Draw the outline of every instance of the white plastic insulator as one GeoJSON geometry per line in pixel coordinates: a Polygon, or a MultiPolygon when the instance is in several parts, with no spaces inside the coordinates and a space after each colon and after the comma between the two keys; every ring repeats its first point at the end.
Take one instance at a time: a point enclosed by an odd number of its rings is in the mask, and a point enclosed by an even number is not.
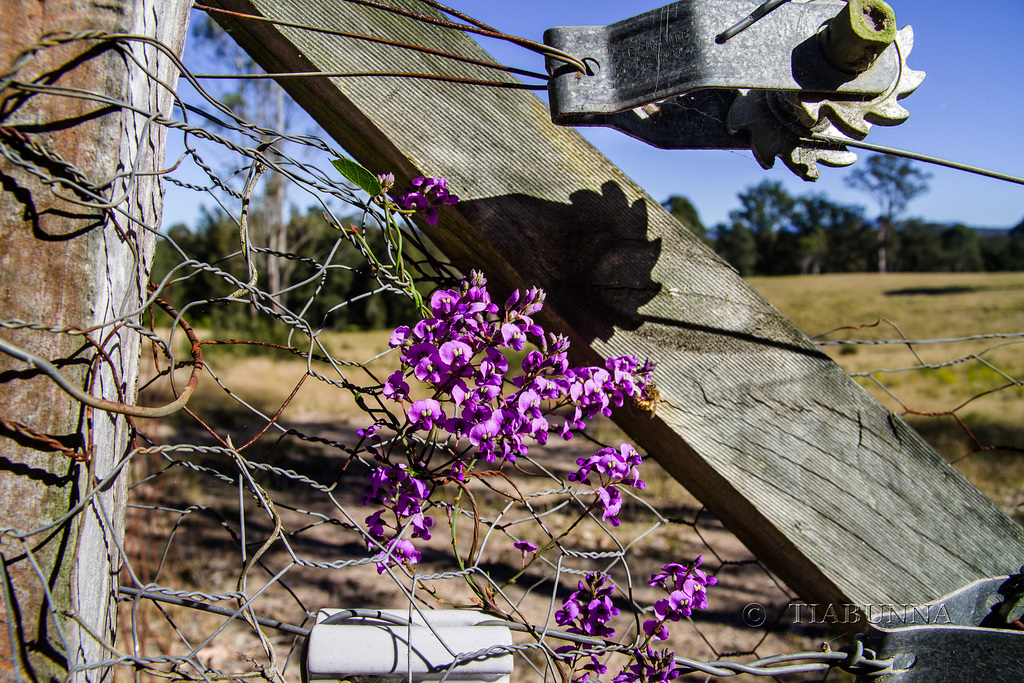
{"type": "MultiPolygon", "coordinates": [[[[307,677],[312,681],[356,679],[368,677],[418,681],[452,680],[462,683],[508,683],[513,666],[511,651],[486,653],[494,648],[512,647],[511,629],[500,625],[476,625],[482,622],[494,622],[494,617],[476,611],[442,610],[412,613],[410,623],[404,624],[369,618],[349,618],[338,624],[323,624],[330,616],[343,610],[321,610],[308,638],[307,653],[307,677]]],[[[406,610],[380,610],[381,614],[409,622],[411,614],[406,610]]]]}

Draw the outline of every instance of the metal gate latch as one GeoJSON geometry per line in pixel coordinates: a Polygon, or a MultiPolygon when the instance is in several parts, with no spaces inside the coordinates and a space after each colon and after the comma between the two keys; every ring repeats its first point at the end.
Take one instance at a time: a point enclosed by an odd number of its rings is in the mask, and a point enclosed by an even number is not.
{"type": "Polygon", "coordinates": [[[910,25],[896,31],[894,11],[881,0],[793,0],[785,4],[772,0],[759,7],[750,0],[682,0],[607,26],[557,27],[545,31],[544,43],[579,58],[588,68],[585,74],[549,56],[547,60],[552,121],[560,125],[610,127],[663,149],[751,149],[763,168],[771,168],[777,156],[799,176],[812,181],[820,176],[817,165],[844,166],[853,163],[857,156],[838,143],[812,139],[816,136],[862,141],[873,124],[891,126],[904,122],[910,113],[897,102],[913,92],[924,79],[924,72],[912,70],[905,63],[914,43],[910,25]],[[772,12],[741,31],[725,29],[751,12],[755,15],[772,12]]]}
{"type": "Polygon", "coordinates": [[[934,681],[984,681],[988,683],[1019,683],[1024,677],[1024,567],[1020,574],[977,581],[936,601],[907,609],[871,616],[867,631],[858,637],[867,649],[874,650],[877,659],[894,659],[892,667],[879,675],[857,677],[859,681],[883,681],[887,683],[930,683],[934,681]]]}

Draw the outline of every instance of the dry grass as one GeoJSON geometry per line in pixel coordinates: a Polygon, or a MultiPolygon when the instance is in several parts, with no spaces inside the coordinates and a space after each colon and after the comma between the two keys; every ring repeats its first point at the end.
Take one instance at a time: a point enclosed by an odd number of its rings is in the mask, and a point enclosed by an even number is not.
{"type": "MultiPolygon", "coordinates": [[[[566,543],[572,551],[616,551],[626,544],[635,599],[646,605],[659,598],[644,585],[644,574],[663,563],[705,555],[705,565],[719,577],[711,609],[677,632],[671,646],[699,660],[755,649],[760,656],[815,648],[834,637],[822,626],[789,624],[790,593],[679,484],[650,462],[642,473],[649,487],[631,504],[614,534],[589,521],[577,526],[566,543]],[[742,607],[756,601],[780,619],[776,629],[751,629],[741,622],[742,607]]],[[[231,347],[207,345],[203,350],[212,372],[231,393],[206,376],[189,407],[237,446],[256,436],[268,423],[245,406],[273,416],[296,390],[278,421],[285,426],[351,445],[367,418],[348,391],[306,375],[309,368],[329,379],[370,387],[398,366],[397,354],[387,354],[387,332],[326,333],[319,339],[332,356],[352,364],[307,361],[283,350],[248,356],[231,347]]],[[[1003,275],[864,275],[753,280],[753,284],[809,334],[888,318],[913,340],[1024,330],[1024,274],[1003,275]]],[[[237,488],[216,479],[179,469],[153,478],[134,490],[128,534],[129,560],[142,579],[182,590],[234,591],[243,553],[236,536],[244,518],[250,555],[267,538],[272,526],[248,493],[244,505],[237,488]]],[[[365,555],[365,547],[352,532],[320,518],[341,519],[335,499],[359,522],[370,510],[360,504],[361,480],[357,473],[343,476],[345,454],[323,444],[303,442],[271,433],[244,452],[251,461],[286,467],[320,482],[341,481],[330,497],[277,476],[262,482],[278,509],[290,547],[305,560],[335,562],[365,555]]],[[[409,602],[392,579],[378,576],[371,565],[330,571],[295,565],[286,577],[295,595],[273,587],[260,600],[259,613],[293,623],[300,623],[308,609],[350,606],[405,607],[409,602]]],[[[897,401],[868,378],[864,383],[894,409],[945,410],[999,384],[998,373],[974,360],[935,369],[875,374],[897,401]]],[[[1023,444],[1017,388],[998,391],[958,409],[953,417],[915,420],[930,440],[953,459],[973,448],[957,418],[968,424],[982,444],[1023,444]]],[[[222,618],[164,606],[170,618],[142,602],[134,634],[124,632],[123,643],[135,639],[150,656],[180,652],[182,640],[195,644],[223,623],[222,618]]],[[[991,451],[964,458],[958,464],[985,492],[1009,509],[1024,502],[1024,459],[1007,451],[991,451]]],[[[512,604],[538,624],[549,620],[553,595],[572,591],[576,578],[531,570],[505,591],[512,604]]],[[[235,623],[198,655],[213,668],[252,672],[267,659],[244,625],[235,623]]],[[[593,446],[579,439],[564,444],[555,438],[536,465],[548,471],[543,477],[515,474],[508,485],[525,494],[559,486],[577,458],[593,452],[593,446]]],[[[920,347],[922,359],[939,364],[974,353],[1010,377],[1024,375],[1024,360],[1014,344],[985,351],[993,341],[920,347]]],[[[869,372],[919,363],[903,346],[826,346],[849,372],[869,372]]],[[[521,568],[519,553],[508,552],[509,538],[497,531],[477,561],[500,582],[521,568]]],[[[156,440],[171,443],[209,443],[213,440],[185,416],[143,426],[156,440]]],[[[450,572],[454,560],[442,513],[433,540],[426,544],[422,572],[450,572]]],[[[476,487],[477,513],[494,520],[511,500],[493,487],[476,487]]],[[[833,333],[829,339],[877,339],[897,337],[894,326],[882,326],[833,333]]],[[[293,561],[280,541],[264,556],[264,577],[293,561]]],[[[458,581],[434,581],[437,597],[462,602],[467,588],[458,581]]],[[[549,533],[570,527],[577,514],[568,509],[543,514],[549,533]]],[[[537,521],[510,526],[514,536],[542,544],[547,537],[537,521]]],[[[603,442],[622,439],[612,423],[601,421],[594,431],[603,442]]],[[[290,638],[271,634],[282,657],[293,647],[290,638]]],[[[200,463],[230,474],[233,463],[208,459],[200,463]]],[[[471,543],[470,524],[461,524],[458,535],[463,550],[471,543]]],[[[139,464],[137,480],[163,466],[155,461],[139,464]]],[[[620,586],[630,584],[621,563],[613,571],[620,586]]],[[[541,496],[533,502],[539,512],[558,502],[541,496]]],[[[149,389],[143,396],[153,403],[169,397],[149,389]]],[[[534,680],[533,674],[519,674],[517,680],[534,680]]]]}
{"type": "MultiPolygon", "coordinates": [[[[968,274],[858,274],[809,277],[751,278],[750,283],[809,335],[825,340],[917,340],[954,339],[987,334],[1024,332],[1024,273],[994,274],[972,273],[968,274]]],[[[901,413],[907,408],[923,412],[949,411],[984,392],[995,390],[1024,375],[1024,340],[987,339],[972,341],[914,345],[913,351],[905,345],[826,346],[825,350],[849,373],[872,372],[895,397],[881,389],[876,381],[864,380],[864,385],[892,409],[901,413]],[[922,363],[943,366],[921,370],[922,363]]],[[[1019,421],[1020,387],[980,398],[969,410],[983,413],[994,423],[1019,421]]]]}

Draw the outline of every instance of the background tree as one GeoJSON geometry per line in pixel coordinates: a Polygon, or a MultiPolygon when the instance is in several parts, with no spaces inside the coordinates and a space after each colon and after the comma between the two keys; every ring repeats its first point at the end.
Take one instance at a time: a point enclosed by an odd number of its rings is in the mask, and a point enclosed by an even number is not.
{"type": "Polygon", "coordinates": [[[986,271],[1013,271],[1024,270],[1024,220],[1016,226],[1008,231],[996,230],[983,230],[978,232],[982,262],[982,269],[986,271]]]}
{"type": "Polygon", "coordinates": [[[946,256],[946,270],[953,272],[971,272],[983,270],[983,262],[981,244],[977,231],[963,225],[958,224],[944,230],[941,237],[942,246],[946,256]]]}
{"type": "Polygon", "coordinates": [[[887,255],[887,248],[896,218],[904,212],[908,203],[915,197],[927,191],[930,174],[920,170],[909,160],[890,155],[877,154],[870,157],[847,176],[846,181],[848,185],[872,195],[878,203],[880,208],[878,243],[878,272],[883,273],[888,270],[887,255]]]}
{"type": "Polygon", "coordinates": [[[668,211],[685,225],[695,234],[705,240],[707,231],[700,218],[697,209],[690,200],[686,197],[678,195],[672,195],[665,201],[661,203],[668,211]]]}
{"type": "MultiPolygon", "coordinates": [[[[279,134],[288,132],[297,107],[278,84],[271,79],[234,79],[229,81],[231,85],[218,93],[219,100],[239,117],[262,128],[279,134]]],[[[269,166],[264,175],[264,191],[255,203],[255,210],[250,218],[251,234],[261,244],[280,254],[290,251],[286,221],[286,183],[278,171],[269,166]]],[[[207,15],[202,15],[192,28],[193,49],[188,52],[190,67],[197,67],[194,61],[205,62],[200,71],[208,71],[211,63],[226,64],[237,73],[263,73],[255,63],[221,27],[207,15]]],[[[267,275],[266,290],[275,296],[286,284],[286,266],[279,257],[268,256],[260,259],[259,270],[267,275]]],[[[284,150],[280,136],[263,135],[262,142],[266,145],[265,156],[272,162],[279,161],[284,150]]]]}
{"type": "Polygon", "coordinates": [[[1007,249],[1009,265],[1008,270],[1024,270],[1024,219],[1017,226],[1010,230],[1008,234],[1008,247],[1007,249]]]}
{"type": "MultiPolygon", "coordinates": [[[[293,311],[304,310],[304,318],[323,329],[378,329],[395,326],[414,317],[413,303],[407,297],[362,296],[380,287],[362,256],[340,232],[326,223],[320,207],[310,207],[304,213],[293,210],[286,224],[284,239],[309,259],[289,259],[288,289],[278,297],[279,303],[293,311]],[[323,272],[318,271],[321,264],[327,265],[323,272]]],[[[189,314],[194,325],[230,330],[238,335],[283,341],[288,329],[264,316],[253,319],[248,308],[236,302],[212,301],[224,298],[237,288],[236,284],[204,269],[179,268],[163,292],[178,307],[190,302],[209,302],[190,307],[189,314]]],[[[155,281],[160,281],[186,258],[213,265],[244,282],[247,276],[246,264],[240,256],[229,259],[223,257],[239,251],[238,226],[234,219],[223,212],[203,209],[197,225],[191,230],[180,224],[167,229],[167,238],[157,244],[152,274],[155,281]]],[[[379,227],[371,224],[366,227],[365,240],[374,253],[385,253],[387,246],[379,227]]],[[[406,244],[410,258],[418,258],[417,250],[406,244]]]]}
{"type": "Polygon", "coordinates": [[[947,226],[916,220],[909,220],[904,223],[901,230],[890,239],[890,252],[889,265],[890,271],[917,272],[940,272],[948,270],[948,256],[943,246],[942,236],[947,226]]]}
{"type": "Polygon", "coordinates": [[[746,226],[734,224],[718,224],[715,229],[714,247],[716,252],[736,269],[743,276],[754,275],[757,262],[757,245],[753,233],[746,226]]]}
{"type": "Polygon", "coordinates": [[[732,211],[729,215],[732,222],[732,231],[745,229],[752,234],[756,248],[756,260],[754,271],[760,274],[780,274],[797,271],[795,250],[797,238],[794,231],[793,218],[796,201],[785,189],[779,181],[765,181],[738,194],[741,205],[740,209],[732,211]]]}
{"type": "Polygon", "coordinates": [[[872,245],[868,242],[871,238],[860,207],[842,205],[832,202],[822,194],[797,197],[790,219],[797,235],[796,254],[800,274],[819,274],[823,272],[848,272],[865,270],[872,245]]]}

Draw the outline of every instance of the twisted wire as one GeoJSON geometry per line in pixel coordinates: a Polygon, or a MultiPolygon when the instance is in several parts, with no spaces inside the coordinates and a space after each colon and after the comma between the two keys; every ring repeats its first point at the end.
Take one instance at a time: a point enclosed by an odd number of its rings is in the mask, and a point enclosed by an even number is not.
{"type": "MultiPolygon", "coordinates": [[[[5,90],[27,97],[85,98],[138,115],[179,142],[181,156],[158,170],[160,178],[209,208],[208,221],[177,230],[142,224],[139,230],[160,236],[152,285],[139,301],[87,330],[50,320],[44,310],[32,321],[3,315],[0,328],[6,333],[88,337],[98,367],[111,364],[105,341],[115,331],[132,331],[147,346],[137,405],[100,403],[64,378],[74,396],[99,411],[138,416],[131,446],[107,473],[84,471],[75,504],[44,522],[0,529],[0,590],[10,624],[17,605],[8,568],[18,561],[26,562],[73,672],[107,671],[160,678],[274,680],[298,676],[295,645],[321,607],[400,608],[426,615],[435,609],[483,607],[518,634],[514,646],[456,653],[458,661],[513,652],[524,680],[565,678],[565,660],[555,649],[567,641],[620,666],[659,597],[645,579],[663,563],[705,555],[705,567],[719,576],[723,599],[714,616],[678,624],[671,644],[681,656],[698,649],[709,656],[675,658],[681,670],[723,677],[745,673],[764,676],[822,672],[835,667],[872,677],[892,663],[856,649],[810,652],[816,641],[833,638],[824,624],[788,626],[783,618],[796,596],[693,499],[652,465],[643,473],[657,493],[625,497],[622,527],[613,526],[593,510],[597,492],[568,478],[579,458],[621,437],[602,422],[591,442],[578,438],[551,454],[538,448],[516,464],[473,481],[473,504],[441,497],[429,510],[438,521],[419,567],[397,565],[378,572],[383,547],[368,529],[365,490],[375,454],[357,430],[400,410],[382,396],[383,380],[399,363],[385,332],[354,330],[373,309],[406,311],[387,318],[387,327],[414,322],[411,289],[453,284],[458,274],[410,223],[397,226],[408,250],[366,240],[382,234],[386,218],[379,206],[330,172],[329,158],[343,154],[322,139],[247,120],[215,98],[167,48],[142,37],[93,31],[47,37],[25,52],[0,79],[5,90]],[[33,544],[90,516],[102,520],[112,556],[120,562],[117,638],[97,660],[76,660],[68,634],[71,621],[86,629],[81,613],[60,613],[33,544]],[[18,80],[40,51],[78,41],[126,48],[137,43],[157,48],[180,68],[192,102],[178,89],[176,115],[167,117],[77,88],[18,80]],[[606,572],[618,582],[619,640],[594,640],[563,632],[554,615],[579,582],[593,572],[606,572]],[[243,186],[247,172],[258,163],[288,187],[290,202],[315,208],[297,217],[287,245],[271,243],[266,195],[243,186]],[[754,585],[760,599],[777,610],[780,635],[739,622],[737,601],[747,600],[754,585]],[[125,535],[106,494],[117,486],[128,477],[125,535]],[[251,200],[247,246],[237,238],[243,200],[251,200]],[[537,557],[510,548],[524,540],[543,548],[537,557]],[[286,273],[272,289],[267,275],[269,263],[286,273]],[[250,282],[246,257],[259,261],[259,277],[250,282]],[[798,641],[803,651],[776,655],[798,641]],[[401,275],[399,258],[415,282],[401,275]]],[[[0,151],[11,164],[107,215],[133,216],[125,198],[109,194],[116,178],[133,178],[141,169],[120,169],[109,178],[90,178],[26,125],[0,127],[0,151]]],[[[89,451],[0,413],[0,435],[32,441],[85,469],[89,451]]],[[[61,383],[60,368],[40,350],[0,338],[0,349],[61,383]]],[[[954,367],[987,355],[980,352],[928,367],[954,367]]],[[[964,337],[1015,343],[1020,334],[964,337]]],[[[870,340],[821,340],[820,344],[875,344],[870,340]]],[[[883,342],[914,347],[930,341],[902,339],[883,342]]],[[[430,5],[470,24],[468,19],[432,1],[430,5]]],[[[25,635],[9,629],[13,650],[25,635]]]]}

